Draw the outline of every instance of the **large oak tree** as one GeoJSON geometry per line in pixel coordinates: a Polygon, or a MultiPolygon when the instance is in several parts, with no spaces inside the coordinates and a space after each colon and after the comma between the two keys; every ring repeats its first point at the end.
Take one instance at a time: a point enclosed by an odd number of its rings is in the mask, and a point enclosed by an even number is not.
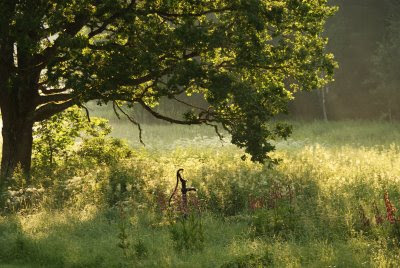
{"type": "Polygon", "coordinates": [[[325,21],[335,10],[324,0],[101,0],[0,0],[0,105],[3,123],[3,142],[1,168],[2,177],[8,177],[19,163],[25,171],[29,173],[32,147],[32,128],[34,123],[44,120],[74,105],[81,105],[90,100],[96,100],[100,103],[119,101],[132,105],[139,105],[156,117],[173,123],[186,124],[220,124],[232,134],[232,143],[244,148],[256,162],[268,159],[267,153],[274,148],[267,140],[287,135],[287,130],[281,126],[268,123],[271,117],[286,110],[286,105],[295,90],[310,90],[320,87],[331,78],[335,64],[332,55],[325,53],[326,40],[322,36],[325,21]],[[209,106],[196,108],[182,119],[170,118],[156,112],[154,108],[160,98],[164,96],[179,101],[178,96],[183,93],[200,93],[204,96],[209,106]]]}

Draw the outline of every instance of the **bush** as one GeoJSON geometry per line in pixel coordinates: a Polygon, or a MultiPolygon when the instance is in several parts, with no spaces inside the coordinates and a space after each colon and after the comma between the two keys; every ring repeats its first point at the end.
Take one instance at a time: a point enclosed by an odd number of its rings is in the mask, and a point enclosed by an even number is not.
{"type": "Polygon", "coordinates": [[[77,139],[85,141],[97,137],[104,137],[110,133],[111,129],[106,119],[91,118],[90,123],[81,110],[77,107],[71,107],[65,111],[55,115],[49,119],[35,124],[34,129],[34,137],[32,157],[32,174],[38,178],[45,177],[53,175],[56,168],[64,165],[75,153],[75,147],[77,139]]]}

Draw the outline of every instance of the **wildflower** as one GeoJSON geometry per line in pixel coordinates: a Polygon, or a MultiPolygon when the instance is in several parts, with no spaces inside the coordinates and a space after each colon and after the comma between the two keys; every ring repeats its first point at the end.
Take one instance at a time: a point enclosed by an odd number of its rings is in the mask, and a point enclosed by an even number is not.
{"type": "Polygon", "coordinates": [[[395,213],[397,209],[394,207],[389,198],[387,190],[384,195],[384,199],[387,213],[387,219],[390,223],[394,224],[396,220],[395,217],[395,213]]]}

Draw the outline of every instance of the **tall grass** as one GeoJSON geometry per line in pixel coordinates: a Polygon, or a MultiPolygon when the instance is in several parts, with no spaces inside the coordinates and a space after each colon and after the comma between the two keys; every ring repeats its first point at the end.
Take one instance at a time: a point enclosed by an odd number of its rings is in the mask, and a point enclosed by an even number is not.
{"type": "MultiPolygon", "coordinates": [[[[79,182],[62,207],[51,206],[54,189],[47,189],[43,199],[36,207],[0,217],[0,262],[6,267],[396,267],[400,261],[400,237],[396,231],[397,226],[386,221],[387,208],[383,197],[386,190],[393,205],[399,207],[400,189],[400,125],[362,121],[294,123],[294,133],[289,140],[276,143],[278,150],[271,155],[282,160],[273,170],[240,158],[244,152],[226,142],[223,146],[211,129],[195,127],[189,129],[172,126],[144,125],[146,148],[141,147],[136,138],[137,131],[125,121],[114,123],[114,136],[128,138],[136,153],[115,167],[106,166],[88,167],[80,173],[79,182]],[[204,238],[201,250],[177,250],[175,246],[180,236],[172,235],[172,229],[185,234],[179,221],[179,210],[165,208],[165,203],[174,186],[176,169],[185,168],[184,175],[199,191],[195,194],[189,193],[196,221],[201,221],[204,238]],[[127,254],[117,245],[121,243],[121,230],[126,231],[127,254]],[[114,179],[121,185],[130,185],[123,195],[113,187],[114,179]],[[113,206],[109,198],[114,198],[119,193],[120,200],[113,206]],[[383,222],[378,222],[375,207],[382,216],[383,222]]],[[[172,207],[179,206],[177,200],[172,207]]]]}

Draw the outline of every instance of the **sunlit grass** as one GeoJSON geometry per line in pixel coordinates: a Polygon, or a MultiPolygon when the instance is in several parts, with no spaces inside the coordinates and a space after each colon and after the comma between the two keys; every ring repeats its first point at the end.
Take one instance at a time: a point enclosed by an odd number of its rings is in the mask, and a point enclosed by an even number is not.
{"type": "MultiPolygon", "coordinates": [[[[341,146],[362,147],[389,146],[394,143],[399,145],[400,141],[400,124],[393,124],[384,122],[364,121],[342,121],[325,123],[321,121],[307,122],[301,122],[291,121],[287,122],[293,126],[293,133],[288,139],[274,142],[278,149],[287,150],[291,150],[313,145],[318,144],[324,147],[336,147],[341,146]]],[[[201,147],[216,147],[230,146],[230,136],[222,130],[219,130],[225,138],[221,141],[212,127],[203,126],[160,125],[143,125],[143,141],[147,149],[173,149],[177,147],[186,147],[190,146],[201,147]]],[[[127,140],[129,144],[138,148],[143,147],[139,140],[139,133],[137,127],[125,120],[114,120],[110,122],[113,127],[113,136],[127,140]]]]}
{"type": "MultiPolygon", "coordinates": [[[[113,135],[126,138],[139,154],[130,163],[139,170],[138,174],[146,184],[145,190],[149,199],[154,198],[154,189],[161,189],[168,196],[174,187],[176,169],[183,167],[190,184],[197,187],[199,196],[215,202],[215,210],[208,210],[202,214],[205,238],[204,250],[196,252],[178,252],[174,250],[167,215],[158,213],[154,203],[147,201],[127,214],[129,240],[132,245],[142,240],[150,255],[126,264],[122,251],[118,246],[119,226],[122,220],[117,210],[107,210],[91,201],[89,192],[77,193],[74,200],[81,200],[61,210],[54,210],[44,207],[31,214],[19,214],[0,217],[0,261],[9,265],[0,267],[120,267],[126,265],[133,267],[218,267],[225,265],[256,260],[267,262],[273,267],[396,267],[400,260],[400,247],[393,242],[393,237],[389,232],[390,225],[375,226],[373,204],[377,204],[383,216],[385,212],[383,193],[387,190],[394,205],[399,207],[400,189],[400,124],[355,121],[326,123],[322,122],[304,123],[294,123],[294,133],[288,140],[277,142],[277,151],[271,155],[282,160],[272,171],[248,160],[242,161],[243,151],[227,143],[223,145],[210,128],[143,125],[146,148],[139,144],[135,127],[124,121],[115,123],[113,135]],[[277,185],[294,187],[295,194],[292,206],[295,212],[294,226],[271,235],[254,236],[254,213],[245,208],[236,213],[231,213],[230,203],[235,196],[229,193],[245,196],[264,196],[277,185]],[[365,212],[372,222],[372,227],[364,230],[360,223],[360,205],[365,208],[365,212]]],[[[92,175],[84,177],[90,183],[103,177],[92,175]]]]}

